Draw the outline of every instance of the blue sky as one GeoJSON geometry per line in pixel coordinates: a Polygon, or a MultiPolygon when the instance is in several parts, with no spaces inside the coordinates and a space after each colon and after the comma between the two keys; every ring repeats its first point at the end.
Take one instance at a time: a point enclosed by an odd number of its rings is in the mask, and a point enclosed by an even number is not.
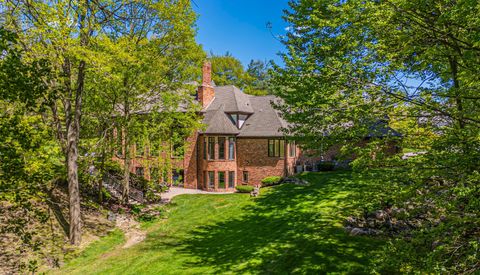
{"type": "Polygon", "coordinates": [[[199,17],[197,23],[198,27],[197,42],[203,45],[204,50],[208,52],[212,51],[216,54],[224,54],[228,51],[235,57],[239,59],[245,66],[249,63],[251,59],[271,60],[281,64],[281,60],[277,55],[278,52],[283,51],[283,45],[273,37],[266,26],[267,22],[272,22],[272,33],[275,35],[281,35],[285,33],[286,23],[282,20],[283,10],[287,8],[288,0],[193,0],[192,4],[199,17]]]}

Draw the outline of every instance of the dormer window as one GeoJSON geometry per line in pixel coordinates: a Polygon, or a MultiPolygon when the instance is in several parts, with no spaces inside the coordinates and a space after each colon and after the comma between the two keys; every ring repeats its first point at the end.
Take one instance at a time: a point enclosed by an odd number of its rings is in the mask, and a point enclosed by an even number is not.
{"type": "Polygon", "coordinates": [[[232,113],[234,114],[229,114],[230,119],[235,126],[239,129],[241,128],[247,119],[248,117],[249,116],[244,114],[232,113]]]}

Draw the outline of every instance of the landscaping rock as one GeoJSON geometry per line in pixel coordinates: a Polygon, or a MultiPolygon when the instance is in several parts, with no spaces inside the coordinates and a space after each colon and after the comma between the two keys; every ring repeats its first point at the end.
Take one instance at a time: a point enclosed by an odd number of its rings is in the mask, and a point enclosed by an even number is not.
{"type": "Polygon", "coordinates": [[[257,197],[259,194],[259,187],[257,186],[255,186],[254,189],[250,194],[250,196],[255,197],[257,197]]]}
{"type": "Polygon", "coordinates": [[[363,235],[370,236],[374,236],[382,234],[382,231],[369,228],[363,228],[353,227],[349,227],[351,228],[346,228],[347,232],[349,232],[350,235],[355,236],[359,236],[363,235]]]}

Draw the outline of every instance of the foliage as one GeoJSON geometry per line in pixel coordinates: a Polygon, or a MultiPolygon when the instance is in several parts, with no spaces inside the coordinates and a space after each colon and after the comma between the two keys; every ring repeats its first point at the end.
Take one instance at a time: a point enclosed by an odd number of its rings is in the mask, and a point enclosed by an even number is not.
{"type": "Polygon", "coordinates": [[[410,1],[404,0],[382,1],[302,1],[290,1],[290,9],[284,16],[290,26],[284,41],[288,51],[283,55],[285,67],[275,66],[272,81],[275,93],[282,98],[285,104],[278,107],[292,127],[286,131],[308,148],[326,150],[333,145],[340,145],[345,155],[354,153],[357,158],[352,165],[357,169],[384,167],[395,168],[394,172],[382,176],[379,181],[402,186],[408,195],[396,193],[395,201],[399,206],[412,205],[412,212],[432,206],[436,210],[428,213],[430,219],[439,220],[438,225],[428,223],[406,236],[398,236],[382,259],[382,267],[409,272],[431,272],[468,273],[478,271],[479,254],[474,252],[479,232],[469,225],[479,223],[478,195],[478,160],[480,156],[480,111],[478,104],[480,50],[478,40],[480,27],[479,6],[475,1],[410,1]],[[425,153],[407,160],[384,153],[391,142],[397,142],[403,148],[417,148],[425,153]],[[403,137],[400,141],[387,133],[376,134],[373,127],[381,120],[401,133],[403,137]],[[369,143],[360,149],[357,145],[366,137],[371,137],[369,143]],[[434,249],[413,249],[417,244],[434,249]],[[388,257],[395,254],[395,259],[388,257]],[[422,262],[418,259],[429,259],[422,262]]]}
{"type": "Polygon", "coordinates": [[[212,65],[212,78],[215,84],[219,86],[234,85],[243,90],[245,93],[255,95],[266,95],[268,92],[268,67],[265,62],[258,60],[251,60],[246,71],[240,61],[228,52],[224,55],[215,55],[211,52],[209,59],[212,65]]]}
{"type": "Polygon", "coordinates": [[[254,189],[254,187],[249,185],[238,185],[235,187],[238,193],[249,193],[253,191],[254,189]]]}
{"type": "Polygon", "coordinates": [[[282,178],[283,177],[277,176],[270,176],[266,177],[261,180],[262,186],[262,187],[271,186],[279,184],[282,178]]]}
{"type": "MultiPolygon", "coordinates": [[[[50,212],[44,207],[45,201],[50,200],[49,195],[60,175],[64,174],[60,152],[47,125],[41,116],[35,114],[41,107],[37,102],[45,88],[41,78],[49,75],[48,63],[43,60],[39,60],[35,62],[26,62],[23,57],[24,53],[19,47],[18,36],[12,32],[0,27],[0,50],[2,54],[0,58],[0,217],[0,234],[7,237],[10,233],[20,240],[18,244],[15,238],[3,238],[0,246],[8,245],[5,242],[12,242],[22,247],[15,251],[21,259],[15,266],[25,272],[34,272],[38,267],[38,262],[30,257],[25,257],[25,251],[39,252],[45,240],[39,238],[33,223],[45,224],[50,218],[50,212]]],[[[2,248],[3,253],[8,254],[9,250],[2,248]]]]}

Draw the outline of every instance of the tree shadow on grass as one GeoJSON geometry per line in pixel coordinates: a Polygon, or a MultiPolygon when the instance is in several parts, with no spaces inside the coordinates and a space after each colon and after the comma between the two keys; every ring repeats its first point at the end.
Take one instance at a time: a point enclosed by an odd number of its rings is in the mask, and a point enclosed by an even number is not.
{"type": "Polygon", "coordinates": [[[236,218],[210,225],[202,226],[188,232],[186,237],[177,247],[179,253],[192,255],[184,268],[209,265],[217,272],[252,273],[317,273],[333,272],[366,273],[370,270],[369,265],[370,261],[383,242],[377,239],[349,236],[342,228],[340,224],[346,214],[362,206],[364,194],[360,194],[369,186],[364,183],[353,182],[350,173],[306,175],[315,183],[310,186],[283,185],[273,188],[255,200],[255,204],[243,208],[243,213],[236,218]]]}

